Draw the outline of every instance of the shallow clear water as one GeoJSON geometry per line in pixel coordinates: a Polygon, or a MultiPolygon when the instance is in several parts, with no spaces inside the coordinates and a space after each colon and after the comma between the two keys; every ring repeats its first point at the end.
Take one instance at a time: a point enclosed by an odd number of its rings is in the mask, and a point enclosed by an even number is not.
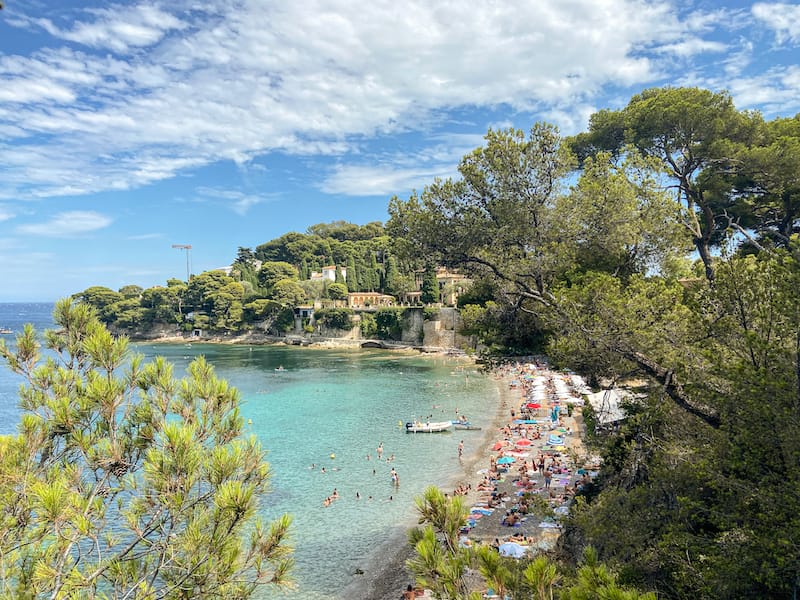
{"type": "MultiPolygon", "coordinates": [[[[175,364],[175,375],[181,375],[194,356],[203,355],[216,367],[217,373],[239,389],[243,398],[242,415],[268,451],[273,473],[271,493],[264,498],[263,513],[270,518],[287,512],[293,515],[292,542],[295,548],[297,590],[284,594],[265,593],[262,597],[314,600],[343,598],[342,591],[353,579],[356,568],[365,568],[385,540],[416,521],[412,500],[430,484],[447,485],[464,472],[457,456],[458,441],[465,440],[465,459],[478,450],[483,437],[481,431],[460,431],[437,434],[406,434],[402,426],[408,419],[430,417],[434,421],[448,420],[467,413],[475,424],[487,428],[493,416],[497,393],[493,380],[477,373],[472,365],[445,358],[394,353],[390,351],[327,350],[280,346],[232,346],[194,343],[190,344],[134,344],[134,349],[148,357],[163,355],[175,364]],[[324,508],[323,500],[336,488],[341,498],[324,508]],[[399,488],[391,484],[390,471],[393,466],[400,477],[399,488]],[[383,442],[383,461],[377,461],[376,447],[383,442]]],[[[19,414],[16,405],[16,381],[5,368],[0,370],[0,433],[12,433],[19,414]]],[[[0,325],[12,327],[2,312],[19,305],[0,305],[0,325]]],[[[40,326],[50,325],[48,314],[40,312],[33,320],[40,326]]]]}

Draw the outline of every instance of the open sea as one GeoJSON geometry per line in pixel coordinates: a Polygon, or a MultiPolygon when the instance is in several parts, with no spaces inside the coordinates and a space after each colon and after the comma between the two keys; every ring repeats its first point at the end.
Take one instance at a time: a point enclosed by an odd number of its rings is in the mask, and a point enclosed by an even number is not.
{"type": "MultiPolygon", "coordinates": [[[[285,513],[293,514],[292,541],[295,551],[295,590],[285,593],[263,592],[261,599],[315,600],[348,598],[346,587],[360,577],[369,577],[381,559],[405,542],[403,532],[417,522],[413,499],[431,484],[450,489],[466,473],[456,454],[459,440],[465,440],[465,464],[482,449],[484,434],[496,415],[498,391],[493,379],[479,373],[473,364],[462,360],[378,350],[320,349],[285,346],[234,346],[202,343],[180,344],[134,343],[132,349],[148,357],[163,355],[175,365],[175,376],[182,376],[191,359],[203,354],[220,375],[241,390],[243,417],[267,450],[273,474],[270,493],[263,499],[263,514],[270,519],[285,513]],[[450,420],[463,413],[484,431],[455,431],[436,434],[405,434],[404,422],[432,415],[431,421],[450,420]],[[341,498],[325,508],[322,501],[336,488],[341,498]],[[392,486],[389,473],[393,466],[401,479],[399,487],[392,486]],[[377,461],[376,447],[383,443],[383,461],[377,461]],[[354,574],[358,568],[367,574],[354,574]]],[[[29,321],[40,330],[52,326],[52,304],[28,303],[0,303],[0,326],[18,332],[29,321]]],[[[20,412],[17,406],[18,379],[4,365],[0,365],[0,434],[15,433],[20,412]]],[[[13,343],[14,335],[5,335],[6,343],[13,343]]]]}

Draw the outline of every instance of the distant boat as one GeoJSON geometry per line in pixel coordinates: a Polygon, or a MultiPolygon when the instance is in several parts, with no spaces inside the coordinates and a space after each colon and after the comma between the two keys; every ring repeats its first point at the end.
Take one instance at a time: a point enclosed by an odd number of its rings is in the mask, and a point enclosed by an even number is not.
{"type": "Polygon", "coordinates": [[[12,334],[13,332],[10,328],[4,327],[0,327],[0,334],[12,334]]]}
{"type": "Polygon", "coordinates": [[[275,368],[274,371],[279,372],[283,372],[287,370],[285,369],[282,365],[275,368]]]}
{"type": "Polygon", "coordinates": [[[423,423],[414,421],[416,422],[407,422],[405,426],[407,433],[432,433],[445,431],[451,428],[453,424],[451,421],[439,422],[431,422],[423,423]]]}

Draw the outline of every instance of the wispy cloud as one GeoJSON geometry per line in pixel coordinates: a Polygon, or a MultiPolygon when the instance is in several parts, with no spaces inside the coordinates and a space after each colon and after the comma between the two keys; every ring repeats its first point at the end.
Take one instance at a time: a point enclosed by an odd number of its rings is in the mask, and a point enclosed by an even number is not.
{"type": "Polygon", "coordinates": [[[145,233],[147,234],[132,235],[127,237],[126,239],[132,241],[139,241],[155,239],[162,239],[166,236],[161,233],[145,233]]]}
{"type": "Polygon", "coordinates": [[[250,194],[241,191],[207,187],[201,187],[196,190],[201,197],[207,198],[211,198],[224,201],[224,204],[238,214],[242,216],[246,215],[250,208],[267,201],[267,197],[263,195],[250,194]]]}
{"type": "Polygon", "coordinates": [[[774,31],[777,44],[788,42],[796,44],[800,42],[800,5],[783,3],[762,3],[760,2],[753,5],[752,12],[755,18],[761,21],[768,27],[774,31]]]}
{"type": "Polygon", "coordinates": [[[106,48],[118,52],[124,52],[133,47],[141,47],[153,45],[161,40],[168,31],[184,29],[185,24],[171,13],[163,11],[159,7],[145,4],[133,5],[114,5],[104,9],[88,9],[84,12],[93,19],[75,22],[71,27],[60,27],[49,18],[16,18],[20,24],[39,26],[53,37],[97,48],[106,48]]]}
{"type": "Polygon", "coordinates": [[[99,213],[91,211],[71,211],[58,214],[44,222],[21,225],[16,228],[19,233],[37,236],[66,238],[71,237],[77,237],[107,227],[112,223],[112,219],[99,213]]]}

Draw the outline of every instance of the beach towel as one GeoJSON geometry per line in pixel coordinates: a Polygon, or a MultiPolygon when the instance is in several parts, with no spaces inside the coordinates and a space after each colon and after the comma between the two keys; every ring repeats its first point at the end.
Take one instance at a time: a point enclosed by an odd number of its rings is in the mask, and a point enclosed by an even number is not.
{"type": "Polygon", "coordinates": [[[490,515],[495,511],[492,509],[484,508],[475,506],[471,509],[471,513],[479,513],[483,515],[490,515]]]}

